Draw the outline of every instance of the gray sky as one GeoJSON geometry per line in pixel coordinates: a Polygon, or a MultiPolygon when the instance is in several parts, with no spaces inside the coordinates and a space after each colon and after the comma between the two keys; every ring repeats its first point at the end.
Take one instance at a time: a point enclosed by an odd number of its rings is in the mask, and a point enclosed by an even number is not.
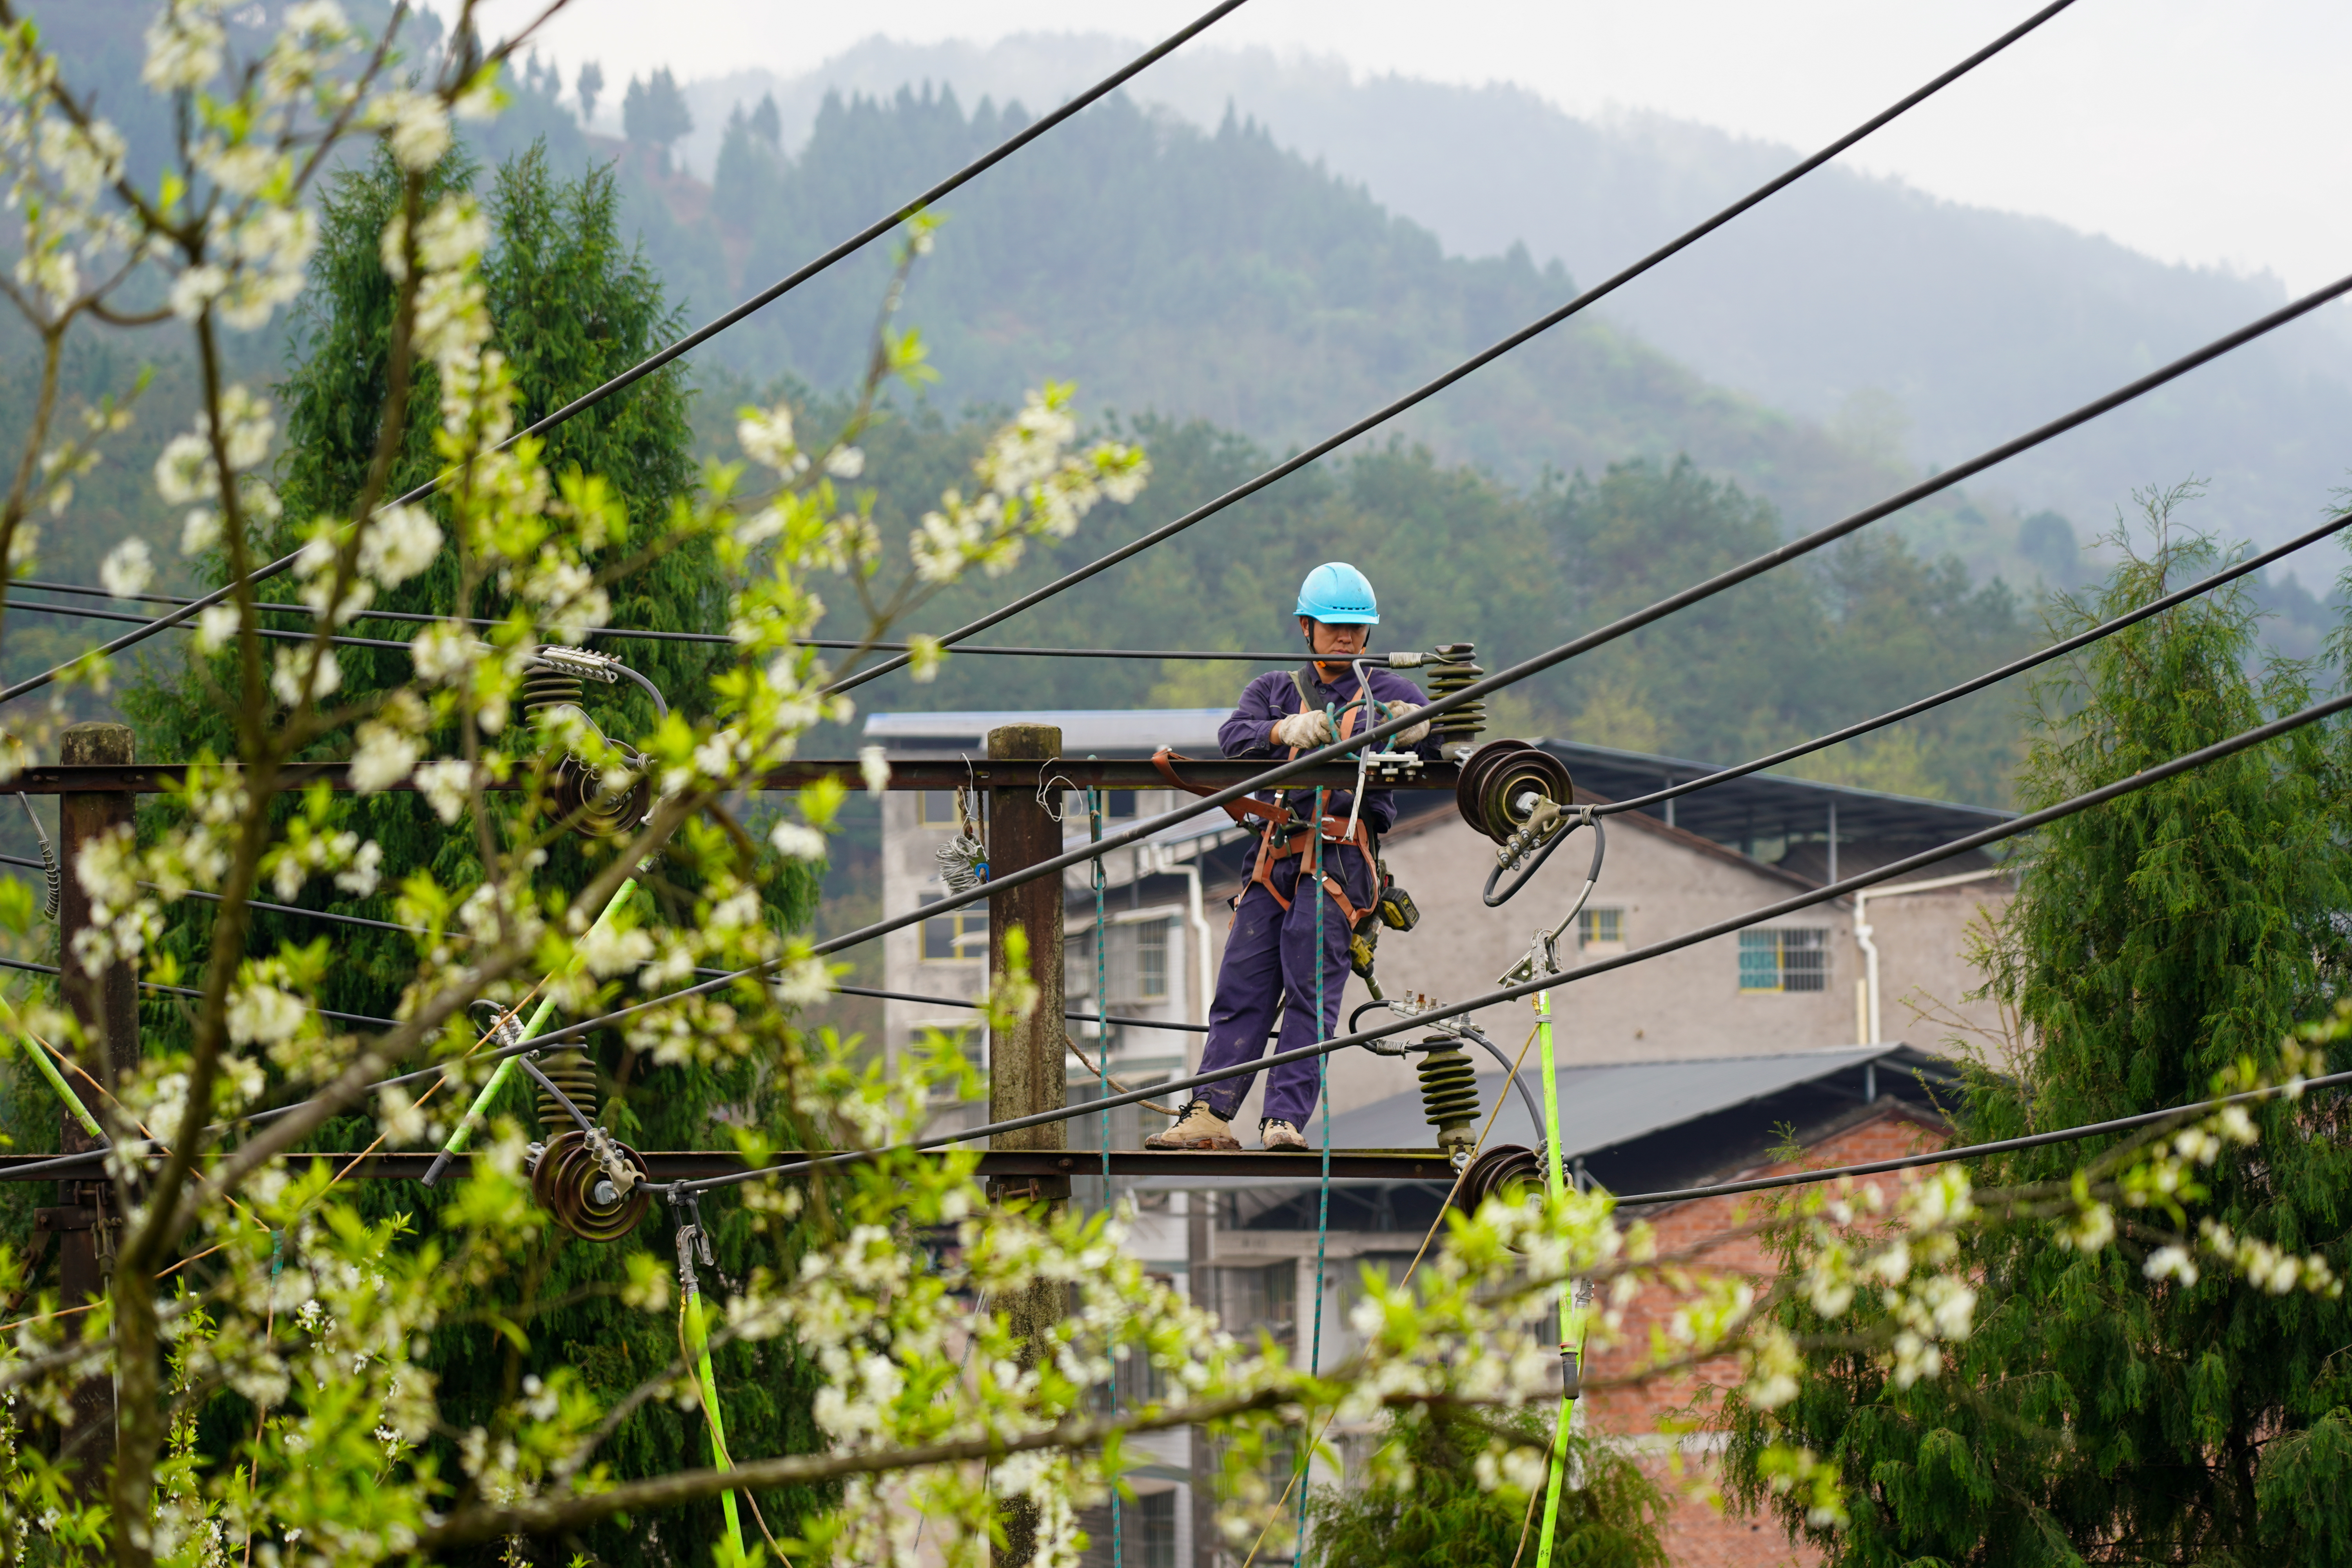
{"type": "MultiPolygon", "coordinates": [[[[2080,0],[2068,13],[1848,156],[1854,164],[1955,200],[2053,217],[2167,259],[2275,273],[2299,290],[2352,270],[2352,148],[2335,102],[2345,61],[2352,58],[2352,5],[2330,0],[2080,0]]],[[[2024,0],[1588,0],[1568,5],[1521,0],[1456,0],[1444,6],[1384,0],[1254,0],[1191,47],[1249,45],[1341,58],[1358,73],[1397,73],[1459,83],[1515,82],[1578,114],[1617,107],[1655,110],[1801,146],[1826,141],[2031,13],[2024,0]]],[[[782,5],[769,0],[574,0],[542,36],[567,69],[594,57],[614,84],[665,63],[684,79],[754,67],[796,75],[877,31],[913,43],[961,38],[982,44],[1028,30],[1165,35],[1202,8],[1202,0],[898,0],[888,7],[782,5]]],[[[544,0],[488,0],[490,29],[517,25],[544,0]]]]}

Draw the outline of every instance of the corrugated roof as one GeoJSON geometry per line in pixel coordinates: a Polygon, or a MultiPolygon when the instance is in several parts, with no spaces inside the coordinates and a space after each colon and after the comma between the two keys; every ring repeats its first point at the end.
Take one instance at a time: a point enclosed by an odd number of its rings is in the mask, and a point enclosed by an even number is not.
{"type": "MultiPolygon", "coordinates": [[[[1895,1056],[1924,1060],[1900,1042],[1873,1046],[1744,1057],[1570,1066],[1558,1069],[1564,1160],[1587,1156],[1895,1056]]],[[[1409,1091],[1331,1118],[1332,1146],[1335,1150],[1429,1147],[1433,1136],[1417,1091],[1409,1091]]],[[[1538,1146],[1543,1139],[1497,1067],[1479,1077],[1481,1128],[1498,1094],[1508,1096],[1486,1143],[1538,1146]]],[[[1274,1178],[1170,1178],[1140,1179],[1138,1190],[1228,1189],[1265,1190],[1291,1184],[1274,1178]]],[[[1521,1075],[1539,1109],[1542,1081],[1531,1055],[1521,1075]]],[[[1300,1180],[1312,1185],[1316,1168],[1312,1154],[1300,1157],[1300,1180]]],[[[1311,1144],[1321,1147],[1320,1115],[1307,1131],[1311,1144]]],[[[1381,1185],[1370,1178],[1332,1183],[1335,1187],[1381,1185]]],[[[1471,1046],[1473,1057],[1491,1064],[1493,1058],[1471,1046]]]]}
{"type": "MultiPolygon", "coordinates": [[[[1564,1158],[1589,1154],[1874,1061],[1903,1048],[1892,1043],[1778,1055],[1564,1067],[1558,1070],[1564,1158]]],[[[1433,1136],[1417,1091],[1392,1097],[1332,1118],[1334,1148],[1406,1148],[1427,1144],[1433,1136]]],[[[1486,1142],[1534,1145],[1542,1141],[1516,1094],[1509,1094],[1500,1068],[1491,1068],[1479,1078],[1481,1121],[1499,1093],[1508,1094],[1486,1142]]],[[[1521,1075],[1540,1106],[1541,1079],[1531,1055],[1521,1075]]],[[[1493,1058],[1472,1047],[1472,1055],[1490,1064],[1493,1058]]]]}

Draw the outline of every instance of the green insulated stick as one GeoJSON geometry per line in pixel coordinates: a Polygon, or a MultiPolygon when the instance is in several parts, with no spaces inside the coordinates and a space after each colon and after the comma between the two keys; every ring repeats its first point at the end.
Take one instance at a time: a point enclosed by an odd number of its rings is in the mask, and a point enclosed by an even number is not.
{"type": "MultiPolygon", "coordinates": [[[[1570,1376],[1580,1387],[1583,1344],[1584,1313],[1575,1305],[1573,1283],[1565,1288],[1559,1306],[1561,1352],[1564,1364],[1564,1392],[1559,1417],[1556,1424],[1537,1568],[1549,1568],[1566,1468],[1566,1446],[1577,1394],[1566,1391],[1570,1376]]],[[[1546,1175],[1549,1193],[1557,1203],[1565,1194],[1558,1083],[1549,991],[1535,994],[1546,1123],[1546,1175]]]]}

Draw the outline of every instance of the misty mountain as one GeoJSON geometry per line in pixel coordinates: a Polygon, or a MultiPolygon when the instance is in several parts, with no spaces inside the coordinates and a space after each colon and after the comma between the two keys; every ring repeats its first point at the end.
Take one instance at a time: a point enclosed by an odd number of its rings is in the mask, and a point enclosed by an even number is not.
{"type": "MultiPolygon", "coordinates": [[[[2049,221],[1941,201],[1902,184],[1832,167],[1816,173],[1624,290],[1601,310],[1710,380],[1833,427],[1851,444],[1918,465],[1948,464],[2013,435],[2279,305],[2286,296],[2277,280],[2166,264],[2049,221]]],[[[1598,280],[1797,159],[1799,151],[1656,116],[1579,120],[1512,86],[1462,88],[1388,76],[1356,81],[1340,64],[1193,47],[1150,68],[1129,90],[1203,128],[1220,124],[1229,106],[1434,235],[1450,254],[1502,258],[1521,244],[1538,267],[1557,259],[1581,284],[1598,280]]],[[[2221,531],[2266,542],[2309,525],[2351,466],[2352,358],[2340,311],[2298,324],[2005,468],[1979,488],[2071,517],[2084,539],[2105,526],[2134,488],[2200,475],[2212,481],[2208,517],[2221,531]]],[[[1048,106],[1132,55],[1135,43],[1104,37],[1023,36],[989,47],[867,41],[807,75],[785,79],[756,68],[687,85],[698,129],[681,147],[689,165],[710,169],[728,110],[774,92],[789,149],[808,137],[826,90],[887,95],[903,84],[950,83],[967,103],[985,95],[1048,106]]]]}

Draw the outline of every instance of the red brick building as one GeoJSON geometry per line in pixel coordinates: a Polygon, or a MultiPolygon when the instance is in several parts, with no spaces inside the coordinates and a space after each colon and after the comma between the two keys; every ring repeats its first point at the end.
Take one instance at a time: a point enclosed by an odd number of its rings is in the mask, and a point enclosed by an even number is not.
{"type": "MultiPolygon", "coordinates": [[[[1776,1521],[1731,1512],[1726,1500],[1713,1496],[1713,1460],[1721,1445],[1710,1415],[1717,1391],[1737,1380],[1737,1364],[1727,1357],[1675,1376],[1633,1386],[1598,1389],[1587,1398],[1588,1427],[1641,1447],[1646,1468],[1682,1497],[1669,1520],[1666,1545],[1675,1568],[1759,1568],[1821,1561],[1818,1552],[1789,1542],[1776,1521]],[[1677,1437],[1661,1430],[1696,1421],[1677,1437]]],[[[1806,1154],[1798,1163],[1762,1163],[1720,1171],[1713,1179],[1729,1181],[1796,1170],[1870,1163],[1946,1146],[1949,1128],[1932,1110],[1907,1097],[1888,1096],[1842,1110],[1797,1133],[1806,1154]]],[[[1761,1289],[1775,1263],[1750,1229],[1766,1194],[1699,1199],[1651,1209],[1643,1216],[1654,1226],[1660,1256],[1685,1259],[1695,1267],[1749,1275],[1761,1289]]],[[[1653,1327],[1662,1327],[1675,1305],[1672,1292],[1652,1288],[1625,1309],[1619,1343],[1594,1351],[1587,1372],[1596,1382],[1632,1374],[1646,1358],[1653,1327]]],[[[1890,1187],[1906,1178],[1899,1173],[1870,1179],[1890,1187]]]]}

